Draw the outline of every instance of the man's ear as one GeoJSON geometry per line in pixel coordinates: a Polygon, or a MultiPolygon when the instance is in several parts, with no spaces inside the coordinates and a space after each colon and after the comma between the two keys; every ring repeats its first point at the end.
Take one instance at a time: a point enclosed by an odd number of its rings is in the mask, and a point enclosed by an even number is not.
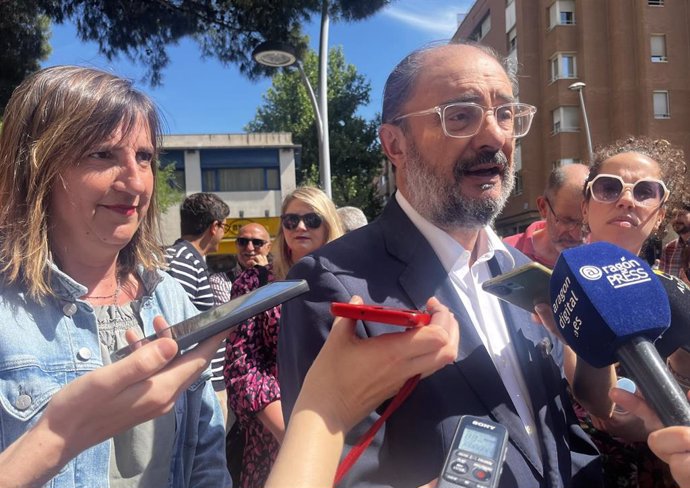
{"type": "Polygon", "coordinates": [[[542,220],[544,220],[547,218],[548,210],[546,199],[543,195],[540,195],[536,200],[536,205],[542,220]]]}
{"type": "Polygon", "coordinates": [[[393,124],[383,123],[379,129],[379,136],[383,150],[386,155],[393,165],[399,170],[404,164],[407,147],[407,141],[406,136],[402,129],[398,126],[393,124]]]}

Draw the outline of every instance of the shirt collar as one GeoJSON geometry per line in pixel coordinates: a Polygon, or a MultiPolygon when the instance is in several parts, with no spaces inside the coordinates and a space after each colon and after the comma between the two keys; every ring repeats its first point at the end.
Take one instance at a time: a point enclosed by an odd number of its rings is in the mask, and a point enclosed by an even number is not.
{"type": "MultiPolygon", "coordinates": [[[[452,237],[442,229],[436,226],[419,214],[398,190],[395,194],[396,200],[403,211],[429,243],[445,270],[449,273],[460,266],[465,266],[469,261],[471,250],[467,250],[452,237]]],[[[478,259],[476,263],[483,263],[495,256],[502,269],[509,270],[515,267],[515,260],[503,243],[490,226],[486,226],[480,230],[476,243],[478,259]]]]}

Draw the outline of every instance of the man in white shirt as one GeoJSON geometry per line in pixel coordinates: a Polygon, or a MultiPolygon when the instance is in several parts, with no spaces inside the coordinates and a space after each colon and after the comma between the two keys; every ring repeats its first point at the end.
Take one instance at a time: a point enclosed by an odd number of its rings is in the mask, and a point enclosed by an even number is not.
{"type": "MultiPolygon", "coordinates": [[[[481,282],[527,261],[519,252],[505,246],[490,227],[513,188],[513,155],[516,139],[527,134],[536,108],[515,100],[513,80],[496,54],[478,45],[452,44],[416,50],[397,65],[385,86],[380,137],[385,153],[396,168],[397,192],[378,219],[360,231],[337,240],[296,264],[288,277],[308,279],[311,290],[304,298],[284,304],[279,341],[279,375],[285,419],[289,416],[303,377],[322,344],[332,321],[327,308],[331,301],[347,301],[354,293],[363,297],[364,302],[404,308],[421,308],[432,294],[453,311],[462,331],[457,361],[425,379],[388,420],[341,486],[418,487],[438,476],[460,415],[472,414],[503,423],[511,439],[499,487],[601,486],[600,466],[595,449],[574,418],[560,371],[563,347],[522,310],[499,301],[482,290],[481,282]]],[[[358,333],[363,337],[395,332],[390,326],[358,322],[358,333]]],[[[375,412],[349,435],[346,442],[350,447],[379,415],[375,412]]]]}

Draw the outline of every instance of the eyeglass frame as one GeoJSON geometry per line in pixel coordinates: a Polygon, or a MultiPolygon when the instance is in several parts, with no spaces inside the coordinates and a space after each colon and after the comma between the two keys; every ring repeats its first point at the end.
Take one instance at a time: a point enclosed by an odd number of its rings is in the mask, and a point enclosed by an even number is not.
{"type": "Polygon", "coordinates": [[[666,186],[663,180],[649,177],[641,178],[632,183],[626,183],[621,176],[605,173],[600,173],[587,183],[585,193],[585,195],[590,195],[593,200],[599,203],[606,204],[614,204],[619,201],[627,189],[630,189],[632,198],[636,205],[647,208],[651,207],[642,203],[635,198],[634,189],[639,182],[646,181],[657,183],[659,183],[664,191],[664,193],[659,202],[658,207],[662,206],[667,200],[670,194],[670,190],[666,186]],[[594,196],[592,189],[594,183],[601,177],[609,177],[617,180],[621,183],[622,187],[618,196],[615,200],[609,202],[601,200],[594,196]]]}
{"type": "Polygon", "coordinates": [[[519,136],[511,135],[507,135],[508,138],[515,139],[523,137],[529,133],[534,116],[538,109],[532,105],[520,102],[508,102],[492,107],[488,107],[472,102],[448,102],[450,103],[441,104],[434,107],[397,116],[391,120],[392,125],[408,117],[428,115],[435,113],[439,116],[444,134],[448,137],[461,139],[473,137],[479,132],[487,114],[490,113],[495,117],[496,110],[509,105],[516,105],[529,107],[529,121],[526,132],[519,136]],[[476,129],[472,134],[462,135],[453,135],[449,133],[447,129],[444,115],[445,111],[450,106],[473,106],[482,109],[482,118],[476,129]]]}
{"type": "Polygon", "coordinates": [[[217,221],[218,226],[223,228],[224,232],[224,234],[229,233],[232,228],[231,224],[228,223],[224,221],[217,220],[216,223],[217,221]]]}
{"type": "Polygon", "coordinates": [[[322,226],[324,222],[324,218],[320,214],[316,212],[309,212],[304,214],[290,213],[280,215],[281,222],[281,226],[285,229],[290,231],[294,230],[298,227],[300,222],[304,223],[306,228],[312,230],[318,229],[322,226]],[[310,219],[312,215],[317,217],[319,221],[319,225],[314,227],[308,224],[304,217],[310,216],[310,219]],[[285,218],[292,218],[297,217],[297,221],[295,225],[291,228],[285,225],[285,218]]]}
{"type": "Polygon", "coordinates": [[[566,223],[565,219],[558,216],[554,210],[548,196],[544,195],[544,200],[545,200],[550,211],[556,220],[556,224],[561,226],[567,231],[571,231],[576,228],[580,227],[581,228],[583,224],[583,220],[575,220],[568,218],[569,223],[566,223]]]}
{"type": "Polygon", "coordinates": [[[254,248],[258,249],[266,245],[269,241],[257,238],[237,237],[236,240],[236,244],[241,247],[247,247],[251,241],[254,248]],[[246,241],[243,245],[242,241],[246,241]],[[257,244],[258,241],[261,244],[257,244]]]}

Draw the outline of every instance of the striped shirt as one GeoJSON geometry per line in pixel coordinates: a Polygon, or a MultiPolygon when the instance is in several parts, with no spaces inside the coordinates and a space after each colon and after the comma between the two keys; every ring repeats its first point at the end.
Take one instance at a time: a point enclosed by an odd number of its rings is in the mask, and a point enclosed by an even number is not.
{"type": "MultiPolygon", "coordinates": [[[[165,250],[165,255],[168,266],[167,272],[182,285],[193,304],[201,311],[210,309],[214,304],[214,299],[208,279],[208,271],[205,259],[191,243],[179,238],[174,244],[165,250]]],[[[221,391],[225,389],[223,374],[225,343],[223,343],[216,353],[211,362],[211,367],[213,374],[212,383],[215,391],[221,391]]]]}
{"type": "Polygon", "coordinates": [[[683,267],[683,252],[686,246],[686,242],[680,237],[668,243],[664,248],[661,259],[660,267],[662,271],[674,276],[680,276],[680,271],[683,267]]]}

